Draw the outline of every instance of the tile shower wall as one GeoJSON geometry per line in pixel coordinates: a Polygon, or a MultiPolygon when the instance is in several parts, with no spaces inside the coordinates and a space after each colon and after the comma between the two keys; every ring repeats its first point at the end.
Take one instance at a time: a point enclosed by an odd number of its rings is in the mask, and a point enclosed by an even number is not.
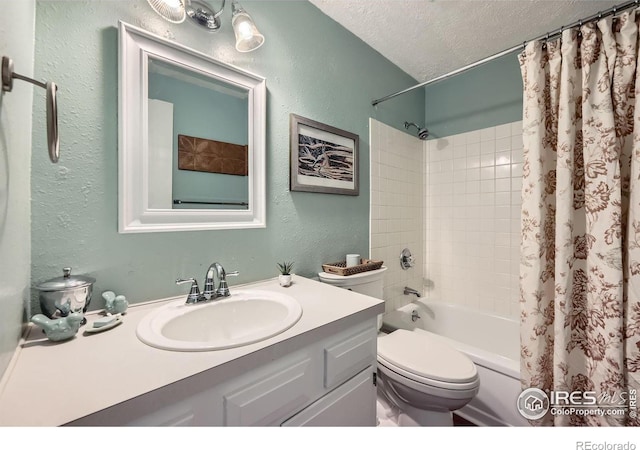
{"type": "Polygon", "coordinates": [[[406,133],[395,129],[370,118],[370,152],[371,168],[370,187],[371,191],[370,226],[370,258],[383,260],[387,268],[384,279],[384,296],[386,311],[392,310],[409,303],[413,298],[403,294],[404,287],[408,286],[422,291],[422,264],[424,260],[424,194],[423,190],[424,176],[424,142],[406,133]],[[415,266],[408,270],[401,269],[399,258],[401,252],[404,247],[410,248],[417,262],[415,266]]]}
{"type": "Polygon", "coordinates": [[[424,273],[425,293],[428,300],[443,301],[475,308],[502,316],[515,318],[519,317],[518,288],[520,220],[522,174],[522,125],[520,121],[503,125],[426,141],[425,182],[425,247],[424,273]]]}

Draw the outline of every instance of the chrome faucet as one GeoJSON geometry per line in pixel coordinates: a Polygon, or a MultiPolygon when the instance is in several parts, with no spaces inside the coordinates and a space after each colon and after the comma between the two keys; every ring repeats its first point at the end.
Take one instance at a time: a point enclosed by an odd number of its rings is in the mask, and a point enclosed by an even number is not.
{"type": "Polygon", "coordinates": [[[228,297],[230,293],[226,279],[226,276],[236,276],[240,273],[237,271],[227,273],[221,264],[217,262],[213,262],[208,268],[205,277],[205,281],[202,295],[207,300],[212,300],[218,297],[228,297]],[[216,289],[214,274],[218,280],[218,286],[216,289]]]}
{"type": "Polygon", "coordinates": [[[405,287],[404,290],[404,295],[417,295],[415,296],[420,299],[421,295],[418,291],[414,289],[409,287],[405,287]]]}
{"type": "Polygon", "coordinates": [[[226,276],[236,276],[240,273],[237,271],[227,273],[219,262],[214,262],[209,267],[206,273],[204,287],[202,293],[200,292],[197,281],[193,278],[177,279],[175,284],[181,284],[191,282],[191,288],[186,300],[185,304],[192,304],[210,301],[220,297],[226,297],[230,296],[230,291],[226,280],[226,276]],[[214,275],[218,280],[218,287],[216,288],[214,275]]]}

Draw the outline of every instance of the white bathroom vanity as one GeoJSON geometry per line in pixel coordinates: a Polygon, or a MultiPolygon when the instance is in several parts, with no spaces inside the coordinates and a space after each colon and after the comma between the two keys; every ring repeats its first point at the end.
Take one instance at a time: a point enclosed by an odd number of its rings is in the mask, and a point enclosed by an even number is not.
{"type": "MultiPolygon", "coordinates": [[[[32,327],[20,344],[0,385],[0,426],[173,426],[177,425],[216,426],[376,426],[376,316],[384,312],[383,301],[294,275],[294,282],[290,288],[282,288],[275,279],[231,288],[232,295],[235,289],[279,292],[295,298],[302,308],[302,316],[291,328],[266,340],[228,349],[208,351],[174,351],[155,348],[140,341],[136,335],[138,323],[152,311],[177,298],[131,306],[120,326],[101,333],[87,334],[80,333],[70,341],[55,343],[46,340],[39,328],[32,327]]],[[[88,315],[89,323],[100,316],[97,312],[88,315]]]]}

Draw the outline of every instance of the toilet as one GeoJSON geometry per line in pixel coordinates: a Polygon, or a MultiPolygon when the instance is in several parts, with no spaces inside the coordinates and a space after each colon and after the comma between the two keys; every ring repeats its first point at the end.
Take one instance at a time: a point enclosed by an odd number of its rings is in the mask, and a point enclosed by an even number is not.
{"type": "MultiPolygon", "coordinates": [[[[479,378],[476,366],[469,358],[445,342],[437,335],[423,331],[419,332],[399,329],[387,334],[380,332],[377,339],[378,406],[377,404],[379,425],[392,423],[397,426],[453,426],[452,412],[463,407],[474,398],[479,389],[479,378]]],[[[388,269],[384,266],[380,269],[347,276],[343,276],[322,272],[318,274],[322,282],[381,299],[383,298],[383,274],[388,269]]],[[[378,318],[378,331],[382,324],[382,314],[378,318]]]]}

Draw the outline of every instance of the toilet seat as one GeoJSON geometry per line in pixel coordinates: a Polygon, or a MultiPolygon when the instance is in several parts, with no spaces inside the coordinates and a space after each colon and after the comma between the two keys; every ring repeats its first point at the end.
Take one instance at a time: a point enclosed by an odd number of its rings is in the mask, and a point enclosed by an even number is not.
{"type": "Polygon", "coordinates": [[[378,363],[394,373],[417,383],[441,389],[457,391],[466,391],[478,389],[479,379],[476,366],[469,358],[451,346],[439,340],[436,336],[399,329],[387,335],[378,338],[378,363]]]}

